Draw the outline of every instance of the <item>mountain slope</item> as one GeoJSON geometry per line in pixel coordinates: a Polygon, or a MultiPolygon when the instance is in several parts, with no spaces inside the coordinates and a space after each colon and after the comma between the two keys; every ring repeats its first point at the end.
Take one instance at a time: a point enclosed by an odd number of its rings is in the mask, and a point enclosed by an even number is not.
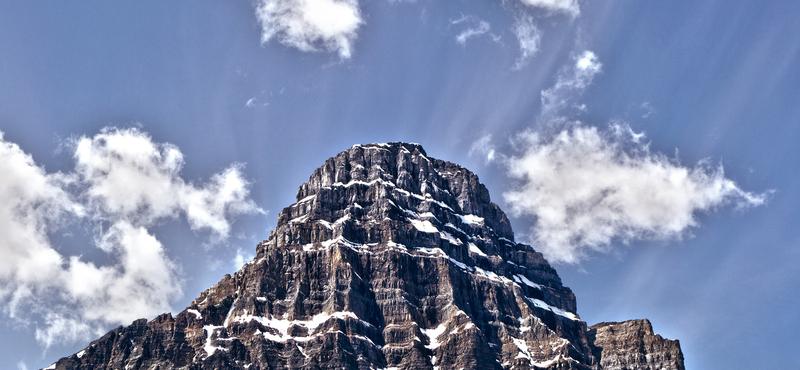
{"type": "Polygon", "coordinates": [[[528,245],[516,243],[507,216],[490,200],[488,192],[475,174],[455,164],[427,157],[423,148],[413,143],[357,145],[329,159],[299,188],[296,202],[280,212],[277,226],[257,248],[256,257],[233,275],[226,275],[218,284],[200,294],[187,309],[174,316],[166,314],[113,330],[77,354],[60,359],[53,367],[59,369],[89,368],[206,369],[218,368],[251,369],[289,368],[518,369],[546,368],[555,369],[648,368],[683,369],[678,342],[667,341],[644,330],[610,330],[608,325],[591,329],[577,316],[575,296],[541,255],[528,245]],[[650,362],[651,353],[669,347],[673,362],[650,362]]]}

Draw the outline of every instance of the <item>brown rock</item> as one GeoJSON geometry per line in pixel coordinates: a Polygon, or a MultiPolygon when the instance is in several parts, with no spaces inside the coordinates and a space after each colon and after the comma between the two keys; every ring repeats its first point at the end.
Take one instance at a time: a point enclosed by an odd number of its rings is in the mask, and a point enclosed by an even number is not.
{"type": "Polygon", "coordinates": [[[453,163],[430,158],[419,145],[402,143],[357,145],[327,160],[298,190],[297,201],[279,213],[277,226],[257,248],[256,257],[233,275],[226,275],[219,283],[199,295],[188,308],[173,317],[167,313],[150,321],[140,320],[112,331],[77,353],[56,362],[56,369],[281,369],[285,368],[330,369],[501,369],[597,369],[603,364],[639,367],[651,364],[682,363],[679,347],[659,344],[648,324],[639,346],[636,337],[618,336],[604,326],[589,330],[576,313],[575,297],[539,252],[515,241],[508,217],[490,200],[488,191],[473,173],[453,163]]]}
{"type": "Polygon", "coordinates": [[[683,356],[678,340],[671,340],[665,339],[659,335],[654,334],[651,324],[648,320],[631,320],[622,322],[599,323],[591,327],[589,335],[596,349],[595,356],[600,359],[602,369],[624,370],[645,369],[681,370],[685,369],[683,356]]]}

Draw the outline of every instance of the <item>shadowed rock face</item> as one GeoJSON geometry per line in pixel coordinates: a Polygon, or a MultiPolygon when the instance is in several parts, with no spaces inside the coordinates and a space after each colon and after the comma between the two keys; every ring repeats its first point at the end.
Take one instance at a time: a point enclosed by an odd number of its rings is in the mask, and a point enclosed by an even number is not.
{"type": "Polygon", "coordinates": [[[683,369],[679,344],[653,335],[650,325],[639,329],[639,321],[600,325],[590,330],[577,314],[575,296],[541,255],[528,245],[516,243],[507,217],[493,202],[475,174],[455,164],[427,157],[422,147],[413,143],[357,145],[329,159],[299,188],[296,202],[280,212],[276,228],[257,248],[256,257],[237,272],[200,294],[188,308],[174,316],[166,314],[113,330],[77,354],[58,360],[54,368],[241,369],[323,368],[370,369],[393,368],[410,369],[534,369],[635,369],[646,368],[683,369]]]}

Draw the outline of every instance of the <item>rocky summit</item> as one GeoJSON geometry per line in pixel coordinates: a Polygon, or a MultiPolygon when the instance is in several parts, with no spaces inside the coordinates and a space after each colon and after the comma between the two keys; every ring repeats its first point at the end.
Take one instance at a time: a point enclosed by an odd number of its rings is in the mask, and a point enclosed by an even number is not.
{"type": "Polygon", "coordinates": [[[422,146],[413,143],[357,145],[325,161],[298,190],[296,202],[280,211],[277,225],[266,240],[258,244],[254,259],[204,292],[176,316],[166,313],[149,321],[141,319],[107,333],[77,353],[51,364],[51,369],[549,369],[684,369],[679,343],[656,336],[647,320],[599,324],[590,328],[577,313],[575,296],[545,259],[533,247],[515,242],[510,222],[475,174],[457,164],[428,157],[422,146]]]}

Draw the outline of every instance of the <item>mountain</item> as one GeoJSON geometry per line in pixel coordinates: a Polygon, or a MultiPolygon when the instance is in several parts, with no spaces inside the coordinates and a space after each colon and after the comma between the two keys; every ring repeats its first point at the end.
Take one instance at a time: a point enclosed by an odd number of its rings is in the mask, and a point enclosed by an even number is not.
{"type": "Polygon", "coordinates": [[[530,246],[515,242],[510,222],[475,174],[457,164],[430,158],[418,144],[392,143],[357,145],[325,161],[298,190],[296,202],[280,211],[277,225],[266,240],[258,244],[256,256],[234,275],[227,275],[174,317],[169,312],[149,321],[141,319],[107,333],[76,354],[58,360],[51,369],[281,369],[286,368],[393,369],[684,369],[680,344],[654,334],[648,320],[598,324],[590,328],[577,314],[575,296],[545,259],[530,246]]]}

